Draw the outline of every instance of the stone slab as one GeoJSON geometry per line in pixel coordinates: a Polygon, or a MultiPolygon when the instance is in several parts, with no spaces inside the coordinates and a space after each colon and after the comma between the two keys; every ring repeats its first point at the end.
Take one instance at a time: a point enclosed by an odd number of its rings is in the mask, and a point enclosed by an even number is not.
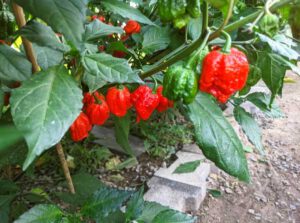
{"type": "Polygon", "coordinates": [[[182,149],[182,151],[192,153],[198,154],[202,154],[202,152],[200,148],[199,149],[198,145],[194,144],[187,144],[189,145],[184,145],[182,149]]]}
{"type": "Polygon", "coordinates": [[[207,163],[203,161],[201,163],[194,172],[189,173],[179,174],[173,173],[178,166],[184,163],[199,160],[204,160],[204,156],[200,154],[191,153],[180,151],[175,154],[179,158],[168,168],[161,168],[154,174],[155,176],[167,179],[189,185],[196,186],[202,186],[202,182],[206,180],[210,172],[210,164],[207,163]]]}
{"type": "Polygon", "coordinates": [[[154,175],[147,183],[150,189],[146,192],[144,196],[145,200],[157,202],[161,204],[182,212],[193,211],[198,210],[200,206],[206,195],[207,185],[206,180],[210,172],[210,165],[204,161],[200,164],[194,172],[189,173],[177,174],[173,173],[176,168],[180,165],[187,162],[198,160],[204,160],[204,156],[202,154],[183,151],[178,151],[175,155],[179,158],[167,168],[160,168],[154,175]]]}
{"type": "MultiPolygon", "coordinates": [[[[94,136],[97,139],[93,142],[99,144],[113,150],[126,154],[126,153],[116,141],[115,134],[115,132],[113,128],[109,128],[98,126],[94,126],[94,127],[91,132],[94,136]]],[[[136,156],[138,156],[145,152],[144,142],[140,138],[130,135],[129,136],[129,141],[135,155],[136,156]]]]}

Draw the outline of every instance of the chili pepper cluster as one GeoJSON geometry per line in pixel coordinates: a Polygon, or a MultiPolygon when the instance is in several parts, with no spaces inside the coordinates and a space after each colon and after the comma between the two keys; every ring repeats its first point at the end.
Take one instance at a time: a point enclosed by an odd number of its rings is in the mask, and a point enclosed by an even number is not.
{"type": "Polygon", "coordinates": [[[74,122],[70,128],[71,138],[75,141],[80,141],[87,137],[93,125],[103,125],[108,119],[111,113],[112,114],[118,117],[123,117],[127,114],[128,110],[134,107],[137,114],[137,123],[141,120],[148,120],[154,111],[163,112],[167,110],[168,108],[173,107],[173,101],[171,101],[162,95],[163,87],[159,86],[157,89],[153,89],[146,85],[140,85],[132,94],[126,86],[118,86],[110,87],[107,92],[106,97],[98,92],[84,94],[83,103],[83,110],[74,122]]]}

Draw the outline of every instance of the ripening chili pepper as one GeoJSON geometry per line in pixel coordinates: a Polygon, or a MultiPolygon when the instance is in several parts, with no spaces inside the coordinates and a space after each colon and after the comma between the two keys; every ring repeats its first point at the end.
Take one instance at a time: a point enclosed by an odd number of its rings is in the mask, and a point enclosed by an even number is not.
{"type": "Polygon", "coordinates": [[[104,16],[100,16],[94,15],[91,17],[91,21],[93,21],[97,19],[102,22],[105,22],[105,17],[104,16]]]}
{"type": "Polygon", "coordinates": [[[157,94],[159,97],[159,104],[156,109],[159,112],[163,112],[167,110],[167,109],[172,107],[174,106],[174,102],[170,100],[163,96],[162,92],[163,90],[163,86],[159,86],[157,89],[157,94]]]}
{"type": "Polygon", "coordinates": [[[149,119],[151,115],[157,107],[159,104],[159,97],[156,93],[156,92],[146,85],[141,85],[132,93],[131,98],[132,103],[136,110],[137,114],[137,122],[141,121],[140,120],[140,119],[145,120],[149,119]]]}
{"type": "Polygon", "coordinates": [[[82,112],[80,114],[71,126],[70,128],[70,132],[72,140],[75,141],[80,141],[87,137],[89,132],[92,128],[92,126],[87,116],[87,115],[82,112]]]}
{"type": "Polygon", "coordinates": [[[2,45],[6,44],[5,40],[1,40],[0,38],[0,44],[4,44],[2,45]]]}
{"type": "Polygon", "coordinates": [[[120,87],[113,87],[109,88],[107,92],[106,99],[108,105],[111,113],[119,117],[122,117],[126,115],[128,109],[131,107],[130,92],[127,87],[123,86],[118,86],[120,87]]]}
{"type": "Polygon", "coordinates": [[[106,48],[104,45],[99,45],[98,48],[99,53],[100,52],[104,52],[106,48]]]}
{"type": "Polygon", "coordinates": [[[132,20],[129,20],[126,24],[125,28],[124,26],[124,32],[125,30],[126,34],[130,34],[139,33],[141,29],[141,28],[140,24],[136,21],[132,20]]]}
{"type": "Polygon", "coordinates": [[[116,50],[112,52],[114,53],[112,55],[115,57],[120,58],[124,58],[126,56],[126,52],[120,50],[116,50]]]}
{"type": "Polygon", "coordinates": [[[87,105],[86,112],[91,124],[94,125],[103,125],[108,118],[109,118],[110,112],[109,108],[104,98],[95,98],[95,101],[97,102],[87,105]]]}
{"type": "Polygon", "coordinates": [[[84,94],[84,97],[82,101],[84,105],[84,109],[85,108],[90,104],[94,104],[96,102],[95,97],[99,100],[105,100],[105,97],[101,94],[96,91],[97,92],[91,93],[88,92],[84,94]]]}
{"type": "Polygon", "coordinates": [[[235,48],[230,48],[231,42],[229,34],[225,34],[227,41],[223,49],[216,48],[206,55],[203,61],[202,72],[201,77],[199,83],[199,87],[201,91],[206,92],[213,95],[219,102],[224,103],[229,99],[231,95],[237,91],[242,89],[245,85],[247,80],[249,70],[249,66],[246,55],[242,52],[235,48]]]}

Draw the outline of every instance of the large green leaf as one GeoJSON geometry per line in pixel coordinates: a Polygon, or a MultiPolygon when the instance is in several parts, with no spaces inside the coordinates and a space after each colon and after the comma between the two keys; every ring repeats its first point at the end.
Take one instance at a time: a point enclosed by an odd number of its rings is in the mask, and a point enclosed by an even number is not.
{"type": "Polygon", "coordinates": [[[122,28],[121,27],[117,27],[110,25],[108,25],[96,19],[88,25],[86,26],[85,31],[85,40],[89,41],[96,40],[104,36],[107,36],[111,34],[116,33],[122,34],[124,32],[122,28]]]}
{"type": "Polygon", "coordinates": [[[141,81],[137,73],[132,70],[128,63],[125,59],[116,58],[108,54],[101,53],[99,54],[92,54],[83,56],[82,61],[83,65],[87,73],[84,75],[92,75],[97,78],[97,82],[101,80],[104,82],[117,83],[123,83],[127,82],[128,83],[141,82],[141,81]]]}
{"type": "Polygon", "coordinates": [[[283,85],[283,81],[286,71],[288,68],[285,63],[281,60],[281,57],[275,54],[270,53],[266,52],[260,52],[258,55],[258,65],[259,67],[262,71],[262,78],[265,83],[271,92],[272,94],[270,102],[271,105],[274,99],[277,94],[281,94],[281,92],[283,85]]]}
{"type": "Polygon", "coordinates": [[[197,218],[192,216],[188,216],[187,214],[172,210],[168,209],[170,210],[165,210],[161,212],[153,219],[152,223],[195,223],[197,219],[197,218]]]}
{"type": "Polygon", "coordinates": [[[63,215],[63,213],[57,206],[48,204],[40,204],[42,205],[37,205],[32,208],[28,211],[21,215],[14,223],[50,223],[61,222],[63,215]]]}
{"type": "Polygon", "coordinates": [[[84,204],[92,195],[95,191],[102,187],[103,187],[103,183],[99,180],[93,176],[86,173],[80,173],[72,176],[73,182],[75,189],[76,193],[75,194],[71,194],[67,192],[57,193],[56,195],[65,202],[75,206],[80,206],[84,204]]]}
{"type": "Polygon", "coordinates": [[[11,103],[12,108],[11,111],[15,125],[20,131],[25,133],[25,138],[29,148],[29,153],[22,169],[26,169],[37,156],[47,149],[57,144],[80,113],[82,106],[82,93],[74,79],[69,75],[67,70],[62,66],[56,66],[44,71],[40,72],[31,79],[23,83],[21,87],[16,89],[12,92],[11,103]]]}
{"type": "Polygon", "coordinates": [[[0,215],[1,223],[9,223],[9,219],[10,207],[11,203],[14,199],[16,195],[15,194],[11,194],[9,195],[0,195],[0,215]]]}
{"type": "Polygon", "coordinates": [[[85,71],[83,75],[83,79],[82,80],[88,87],[90,92],[93,92],[97,90],[107,84],[107,82],[102,79],[100,78],[102,77],[92,75],[89,73],[85,71]]]}
{"type": "Polygon", "coordinates": [[[92,199],[87,202],[83,207],[81,211],[83,215],[87,216],[92,218],[98,222],[109,214],[119,209],[123,204],[130,196],[133,193],[130,191],[120,190],[112,188],[106,187],[102,187],[94,193],[92,199]]]}
{"type": "Polygon", "coordinates": [[[202,93],[198,93],[194,102],[186,106],[187,110],[187,115],[194,125],[196,141],[206,157],[215,163],[220,168],[229,174],[249,183],[250,178],[247,163],[243,149],[243,146],[231,125],[224,117],[221,110],[209,94],[202,93]]]}
{"type": "Polygon", "coordinates": [[[264,42],[268,43],[268,44],[271,48],[273,52],[279,54],[288,58],[291,60],[298,60],[298,59],[300,55],[297,51],[293,50],[291,47],[284,44],[278,41],[276,41],[272,39],[265,35],[261,34],[257,34],[261,41],[264,42]]]}
{"type": "Polygon", "coordinates": [[[161,212],[165,210],[168,210],[169,208],[158,203],[154,202],[148,202],[146,201],[144,205],[143,211],[139,217],[137,218],[138,222],[152,223],[154,218],[161,212]]]}
{"type": "Polygon", "coordinates": [[[115,134],[117,143],[119,144],[126,153],[132,156],[134,156],[134,153],[131,146],[129,142],[129,138],[130,124],[130,112],[127,112],[126,116],[122,117],[116,117],[115,115],[115,134]]]}
{"type": "Polygon", "coordinates": [[[63,53],[62,51],[53,49],[49,47],[43,47],[36,44],[33,44],[33,48],[37,59],[38,64],[41,68],[41,69],[45,70],[53,66],[59,65],[62,62],[63,58],[63,53]]]}
{"type": "Polygon", "coordinates": [[[133,194],[131,198],[127,203],[126,212],[125,211],[126,220],[128,221],[132,220],[136,220],[141,214],[144,208],[144,203],[145,203],[143,198],[144,192],[144,188],[142,187],[141,189],[134,194],[133,194]]]}
{"type": "Polygon", "coordinates": [[[56,35],[51,28],[47,26],[35,21],[36,20],[32,20],[25,26],[20,29],[19,31],[21,35],[30,41],[39,45],[39,46],[46,47],[44,46],[57,50],[64,51],[68,51],[69,47],[59,42],[59,41],[56,35]]]}
{"type": "Polygon", "coordinates": [[[200,18],[194,18],[190,20],[187,26],[187,30],[189,35],[192,40],[195,40],[199,38],[201,34],[202,26],[202,16],[198,17],[200,18]]]}
{"type": "Polygon", "coordinates": [[[143,51],[148,54],[151,53],[167,48],[171,41],[170,35],[171,33],[169,28],[167,27],[151,27],[146,31],[144,35],[142,44],[143,48],[143,51]]]}
{"type": "Polygon", "coordinates": [[[125,18],[127,18],[135,20],[141,23],[152,25],[156,25],[153,22],[144,15],[137,9],[132,7],[125,3],[121,1],[115,0],[102,0],[98,2],[101,2],[106,8],[106,9],[116,14],[118,14],[125,18]]]}
{"type": "Polygon", "coordinates": [[[84,32],[84,28],[83,24],[86,19],[86,11],[87,9],[85,0],[50,0],[14,0],[28,12],[35,16],[40,18],[53,28],[54,31],[64,34],[68,41],[72,42],[78,46],[82,39],[82,36],[84,32]]]}
{"type": "Polygon", "coordinates": [[[0,70],[0,80],[9,81],[23,81],[27,79],[31,76],[32,72],[32,66],[25,56],[10,47],[6,45],[1,45],[0,43],[0,65],[1,63],[0,70]]]}
{"type": "Polygon", "coordinates": [[[239,106],[236,106],[234,109],[234,116],[236,120],[241,126],[243,130],[244,134],[245,133],[249,140],[257,149],[263,156],[264,153],[264,149],[262,143],[261,129],[253,118],[250,113],[246,112],[245,109],[239,106]]]}
{"type": "Polygon", "coordinates": [[[274,118],[279,118],[283,116],[283,114],[278,105],[274,102],[272,104],[270,108],[270,104],[271,96],[261,92],[255,92],[248,95],[247,94],[246,100],[250,101],[252,103],[262,111],[268,116],[274,118]]]}
{"type": "Polygon", "coordinates": [[[0,129],[0,136],[1,134],[0,143],[0,151],[10,146],[19,141],[22,137],[22,136],[18,130],[15,127],[11,126],[1,126],[0,129]]]}

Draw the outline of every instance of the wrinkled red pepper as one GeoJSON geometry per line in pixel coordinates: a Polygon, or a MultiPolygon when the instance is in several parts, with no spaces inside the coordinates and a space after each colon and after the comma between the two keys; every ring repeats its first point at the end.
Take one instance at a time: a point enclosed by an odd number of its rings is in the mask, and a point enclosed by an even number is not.
{"type": "Polygon", "coordinates": [[[141,85],[132,93],[131,98],[132,103],[136,110],[137,114],[137,122],[141,121],[140,120],[140,119],[145,120],[149,119],[151,115],[157,107],[159,104],[159,97],[156,93],[155,94],[151,88],[145,85],[141,85]]]}
{"type": "Polygon", "coordinates": [[[157,89],[157,94],[159,97],[159,104],[156,109],[157,109],[158,112],[163,112],[167,110],[167,109],[172,107],[174,106],[174,102],[170,100],[163,96],[162,92],[163,90],[163,86],[159,86],[157,89]]]}
{"type": "Polygon", "coordinates": [[[126,34],[130,34],[139,33],[141,29],[141,28],[140,24],[136,21],[132,20],[129,20],[126,24],[125,28],[124,26],[124,32],[125,30],[126,34]]]}
{"type": "Polygon", "coordinates": [[[97,92],[91,93],[88,92],[84,94],[84,96],[83,101],[82,101],[84,105],[83,110],[85,111],[88,105],[93,104],[97,101],[96,100],[95,98],[96,98],[101,101],[101,100],[105,100],[105,97],[101,94],[96,91],[97,92]]]}
{"type": "Polygon", "coordinates": [[[107,103],[112,114],[113,114],[119,117],[122,117],[126,115],[127,111],[131,106],[130,96],[130,92],[127,87],[123,86],[119,86],[121,87],[113,87],[109,88],[107,92],[106,99],[107,103]]]}
{"type": "MultiPolygon", "coordinates": [[[[103,125],[108,118],[109,118],[110,112],[109,108],[104,98],[104,96],[100,97],[94,96],[95,99],[95,103],[88,104],[86,109],[86,113],[89,119],[91,124],[96,125],[103,125]]],[[[99,94],[100,96],[102,95],[100,94],[99,94]]]]}
{"type": "Polygon", "coordinates": [[[202,68],[202,72],[201,77],[199,81],[199,87],[201,91],[206,92],[213,95],[219,102],[224,103],[237,91],[241,90],[245,86],[247,79],[249,70],[249,66],[248,61],[246,55],[242,52],[235,48],[231,48],[231,38],[229,34],[223,31],[222,33],[226,39],[225,46],[221,49],[215,46],[212,51],[206,55],[203,61],[202,68]]]}
{"type": "Polygon", "coordinates": [[[92,126],[87,115],[82,112],[80,114],[71,126],[70,128],[70,132],[72,140],[75,141],[80,141],[87,137],[89,132],[92,128],[92,126]]]}

